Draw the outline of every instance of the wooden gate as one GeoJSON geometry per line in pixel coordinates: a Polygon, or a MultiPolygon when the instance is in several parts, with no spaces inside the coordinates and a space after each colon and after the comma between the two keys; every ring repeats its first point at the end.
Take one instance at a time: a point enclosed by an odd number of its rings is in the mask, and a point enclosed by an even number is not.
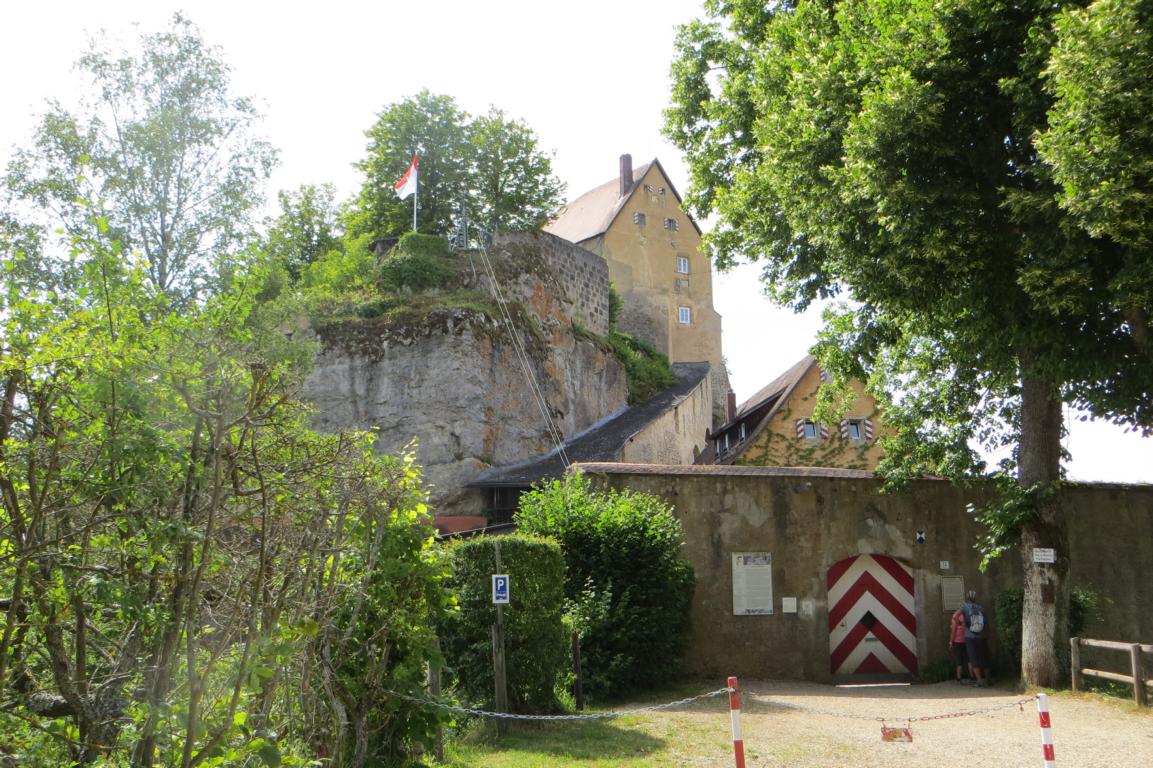
{"type": "Polygon", "coordinates": [[[911,569],[890,556],[862,554],[839,561],[829,568],[827,579],[829,618],[830,669],[835,678],[844,680],[885,679],[909,679],[917,672],[916,641],[916,620],[914,610],[914,581],[911,569]]]}

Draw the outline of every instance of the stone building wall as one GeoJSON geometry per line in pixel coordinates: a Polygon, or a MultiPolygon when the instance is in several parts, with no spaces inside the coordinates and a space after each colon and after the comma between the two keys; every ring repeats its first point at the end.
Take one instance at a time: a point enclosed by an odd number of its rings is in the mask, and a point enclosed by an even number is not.
{"type": "MultiPolygon", "coordinates": [[[[946,632],[953,605],[942,602],[942,583],[949,577],[962,576],[965,589],[975,589],[990,616],[994,654],[999,651],[993,602],[999,591],[1020,587],[1022,563],[1015,552],[993,561],[985,574],[978,569],[981,557],[974,545],[983,530],[967,507],[983,500],[979,492],[959,490],[945,481],[920,480],[901,494],[881,494],[879,481],[855,470],[740,467],[674,467],[586,464],[578,466],[600,485],[650,493],[670,501],[684,527],[685,551],[696,573],[692,640],[687,659],[692,671],[700,674],[831,680],[826,576],[832,563],[862,553],[889,555],[911,568],[915,584],[916,654],[919,668],[947,659],[946,632]],[[773,615],[733,615],[732,554],[737,552],[771,552],[774,608],[773,615]],[[785,597],[796,598],[797,613],[782,612],[785,597]]],[[[1075,484],[1066,487],[1063,504],[1069,527],[1068,552],[1070,586],[1088,588],[1101,597],[1101,618],[1085,628],[1084,636],[1127,642],[1153,642],[1153,486],[1075,484]]]]}

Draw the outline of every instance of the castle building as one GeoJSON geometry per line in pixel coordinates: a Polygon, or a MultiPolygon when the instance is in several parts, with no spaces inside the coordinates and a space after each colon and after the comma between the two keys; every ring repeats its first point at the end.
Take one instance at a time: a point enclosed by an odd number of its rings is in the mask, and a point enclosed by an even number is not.
{"type": "Polygon", "coordinates": [[[718,400],[717,415],[723,415],[723,401],[730,388],[722,359],[721,317],[713,307],[711,261],[700,251],[701,229],[683,209],[682,200],[658,159],[634,169],[630,154],[621,155],[619,176],[574,199],[544,229],[606,259],[610,280],[623,300],[617,329],[652,344],[672,362],[709,362],[714,395],[718,400]]]}

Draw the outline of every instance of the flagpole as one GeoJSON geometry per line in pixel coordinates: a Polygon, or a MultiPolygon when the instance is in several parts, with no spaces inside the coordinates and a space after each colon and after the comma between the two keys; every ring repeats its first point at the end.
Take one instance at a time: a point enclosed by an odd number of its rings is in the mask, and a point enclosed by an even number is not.
{"type": "Polygon", "coordinates": [[[419,173],[417,179],[417,183],[415,184],[414,195],[413,231],[413,232],[417,232],[417,218],[419,203],[419,173]]]}

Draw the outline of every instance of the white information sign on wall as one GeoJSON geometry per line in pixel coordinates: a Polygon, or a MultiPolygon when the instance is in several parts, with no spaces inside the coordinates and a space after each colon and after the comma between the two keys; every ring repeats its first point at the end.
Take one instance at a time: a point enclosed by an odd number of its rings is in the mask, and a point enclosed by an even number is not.
{"type": "Polygon", "coordinates": [[[1033,562],[1036,563],[1047,563],[1045,564],[1055,563],[1056,560],[1055,549],[1051,548],[1033,548],[1033,562]]]}
{"type": "Polygon", "coordinates": [[[733,615],[773,615],[772,568],[771,553],[767,552],[732,553],[733,615]]]}
{"type": "Polygon", "coordinates": [[[942,576],[940,585],[942,606],[944,611],[950,613],[956,610],[961,605],[964,600],[964,582],[963,577],[957,576],[942,576]]]}

